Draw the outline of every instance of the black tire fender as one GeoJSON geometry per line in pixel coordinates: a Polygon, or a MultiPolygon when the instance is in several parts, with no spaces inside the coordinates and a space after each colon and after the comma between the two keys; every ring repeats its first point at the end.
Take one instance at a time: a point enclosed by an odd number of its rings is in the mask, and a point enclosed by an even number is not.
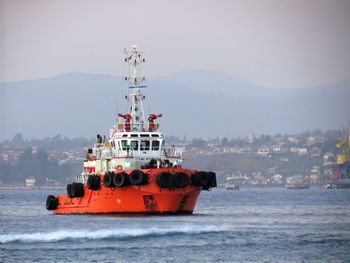
{"type": "Polygon", "coordinates": [[[87,185],[88,189],[96,191],[99,190],[100,186],[100,177],[95,175],[89,175],[87,182],[87,185]]]}
{"type": "Polygon", "coordinates": [[[114,180],[115,174],[113,172],[109,172],[105,174],[103,179],[103,183],[105,187],[115,187],[114,180]]]}
{"type": "Polygon", "coordinates": [[[147,174],[139,170],[133,170],[129,175],[129,180],[132,185],[135,185],[140,186],[148,183],[148,178],[147,174]]]}
{"type": "Polygon", "coordinates": [[[186,187],[190,184],[191,180],[189,176],[185,173],[183,172],[179,172],[174,175],[174,183],[175,187],[182,188],[186,187]]]}
{"type": "Polygon", "coordinates": [[[56,210],[58,205],[58,198],[54,197],[56,196],[50,195],[48,197],[47,195],[46,204],[46,209],[49,210],[56,210]]]}
{"type": "Polygon", "coordinates": [[[174,186],[174,177],[171,173],[167,172],[160,172],[156,177],[156,181],[159,186],[163,188],[170,188],[174,186]]]}
{"type": "Polygon", "coordinates": [[[72,193],[72,186],[73,188],[72,184],[67,184],[67,188],[66,186],[67,191],[67,195],[69,198],[73,198],[74,197],[72,193]]]}
{"type": "Polygon", "coordinates": [[[209,181],[209,177],[208,173],[201,171],[197,171],[199,172],[194,173],[191,178],[191,181],[193,185],[201,187],[207,185],[209,181]]]}
{"type": "Polygon", "coordinates": [[[120,187],[124,187],[130,185],[129,179],[128,175],[124,172],[119,173],[115,174],[113,181],[115,186],[120,187]]]}

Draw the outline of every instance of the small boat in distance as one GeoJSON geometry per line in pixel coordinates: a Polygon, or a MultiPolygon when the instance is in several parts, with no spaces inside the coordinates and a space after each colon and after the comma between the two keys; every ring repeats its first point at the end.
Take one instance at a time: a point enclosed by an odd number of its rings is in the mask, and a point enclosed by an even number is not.
{"type": "Polygon", "coordinates": [[[285,187],[288,189],[309,189],[309,183],[306,182],[302,175],[294,175],[293,177],[289,177],[287,178],[287,182],[285,187]]]}
{"type": "Polygon", "coordinates": [[[226,184],[225,186],[226,190],[239,190],[240,188],[240,186],[238,185],[230,184],[226,184]]]}
{"type": "Polygon", "coordinates": [[[235,177],[231,176],[232,177],[228,177],[226,178],[226,182],[225,186],[226,190],[239,190],[240,188],[240,187],[237,183],[236,185],[235,177]]]}
{"type": "Polygon", "coordinates": [[[182,159],[183,148],[172,146],[166,148],[164,135],[158,131],[160,125],[154,121],[164,116],[160,114],[150,113],[146,119],[143,103],[145,96],[140,92],[146,86],[142,85],[144,78],[141,74],[141,65],[146,61],[143,57],[143,52],[139,51],[134,44],[131,51],[125,51],[126,55],[125,61],[129,67],[129,76],[125,78],[129,85],[130,94],[124,98],[129,102],[130,112],[123,114],[118,112],[118,121],[109,132],[109,138],[97,134],[97,141],[94,146],[87,151],[82,174],[78,176],[75,181],[67,185],[67,195],[62,194],[57,196],[49,195],[46,202],[46,208],[56,214],[100,214],[104,213],[123,214],[127,213],[146,214],[192,214],[201,190],[209,190],[217,185],[215,173],[186,168],[182,167],[182,159]]]}

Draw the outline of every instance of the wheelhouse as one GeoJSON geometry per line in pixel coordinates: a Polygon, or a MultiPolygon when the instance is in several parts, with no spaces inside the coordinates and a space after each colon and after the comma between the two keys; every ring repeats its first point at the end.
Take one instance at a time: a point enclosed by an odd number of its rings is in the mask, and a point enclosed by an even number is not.
{"type": "Polygon", "coordinates": [[[111,138],[111,142],[115,147],[115,149],[124,155],[143,156],[143,155],[150,156],[160,156],[162,152],[165,148],[165,140],[163,134],[158,132],[123,132],[121,133],[116,133],[116,135],[111,138]]]}

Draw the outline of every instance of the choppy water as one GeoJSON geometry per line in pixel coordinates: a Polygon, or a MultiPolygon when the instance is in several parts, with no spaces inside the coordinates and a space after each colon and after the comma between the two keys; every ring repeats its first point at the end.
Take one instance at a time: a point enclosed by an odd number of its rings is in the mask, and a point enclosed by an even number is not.
{"type": "Polygon", "coordinates": [[[38,190],[32,191],[0,190],[0,262],[174,262],[240,262],[244,261],[265,262],[350,262],[350,190],[324,190],[320,189],[300,190],[272,189],[242,189],[238,191],[228,191],[221,189],[216,189],[210,192],[202,192],[194,214],[190,216],[147,216],[143,217],[75,215],[53,215],[45,209],[46,196],[52,193],[57,194],[62,191],[50,191],[38,190]]]}

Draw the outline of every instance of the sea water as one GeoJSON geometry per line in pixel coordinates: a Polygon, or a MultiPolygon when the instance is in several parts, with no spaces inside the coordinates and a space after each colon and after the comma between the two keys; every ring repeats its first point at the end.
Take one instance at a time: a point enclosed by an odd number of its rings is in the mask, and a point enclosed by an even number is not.
{"type": "Polygon", "coordinates": [[[229,191],[222,189],[214,189],[210,192],[202,191],[193,215],[188,216],[111,216],[89,215],[53,215],[45,209],[46,195],[51,194],[59,194],[65,190],[0,190],[0,262],[236,262],[350,262],[350,190],[346,189],[329,190],[319,189],[300,190],[272,189],[243,189],[236,191],[229,191]]]}

